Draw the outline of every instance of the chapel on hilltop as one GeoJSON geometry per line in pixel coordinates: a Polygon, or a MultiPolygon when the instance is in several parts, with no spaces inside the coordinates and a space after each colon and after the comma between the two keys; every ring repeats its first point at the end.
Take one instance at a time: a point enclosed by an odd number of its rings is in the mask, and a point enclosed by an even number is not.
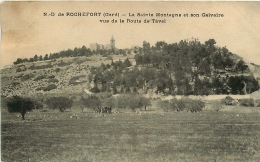
{"type": "Polygon", "coordinates": [[[113,36],[112,36],[110,40],[110,44],[102,45],[104,44],[95,43],[91,43],[90,45],[90,49],[93,50],[102,50],[100,49],[115,50],[116,49],[115,44],[115,40],[113,36]]]}

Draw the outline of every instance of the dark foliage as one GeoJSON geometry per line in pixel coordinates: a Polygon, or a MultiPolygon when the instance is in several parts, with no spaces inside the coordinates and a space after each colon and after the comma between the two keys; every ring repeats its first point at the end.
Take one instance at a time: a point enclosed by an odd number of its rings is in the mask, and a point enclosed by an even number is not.
{"type": "Polygon", "coordinates": [[[65,110],[65,109],[71,108],[73,104],[73,100],[66,97],[52,97],[48,99],[47,99],[45,103],[47,105],[48,105],[49,108],[53,109],[57,109],[61,111],[62,112],[66,111],[65,110]]]}
{"type": "Polygon", "coordinates": [[[251,99],[241,99],[239,100],[239,104],[242,106],[249,107],[253,107],[258,105],[255,105],[254,101],[251,97],[251,99]]]}
{"type": "Polygon", "coordinates": [[[101,107],[101,102],[100,98],[94,95],[92,95],[85,97],[81,97],[80,101],[82,105],[88,108],[90,108],[96,111],[97,110],[101,107]]]}
{"type": "Polygon", "coordinates": [[[54,84],[51,84],[49,85],[42,90],[44,91],[49,91],[57,88],[58,87],[54,84]]]}
{"type": "Polygon", "coordinates": [[[70,79],[69,84],[70,85],[75,85],[83,83],[87,82],[84,80],[80,81],[81,78],[85,78],[87,76],[85,75],[81,75],[79,76],[75,76],[70,79]]]}
{"type": "Polygon", "coordinates": [[[169,101],[160,101],[158,102],[158,106],[164,109],[164,111],[169,111],[171,110],[179,112],[182,111],[197,112],[202,111],[205,106],[205,103],[203,101],[199,100],[195,100],[187,98],[182,98],[184,99],[173,99],[169,101]]]}
{"type": "Polygon", "coordinates": [[[48,81],[48,83],[58,83],[60,81],[58,79],[54,78],[50,78],[48,81]]]}
{"type": "Polygon", "coordinates": [[[46,76],[42,75],[37,76],[34,80],[34,81],[38,81],[46,78],[46,76]]]}
{"type": "Polygon", "coordinates": [[[32,79],[34,76],[34,74],[30,73],[31,74],[26,74],[21,77],[21,81],[26,81],[32,79]]]}
{"type": "Polygon", "coordinates": [[[23,121],[24,119],[25,114],[27,111],[31,111],[34,107],[34,103],[31,99],[27,98],[23,98],[18,96],[12,96],[14,97],[10,98],[7,100],[7,104],[8,112],[13,113],[13,112],[17,112],[21,113],[22,117],[23,121]]]}

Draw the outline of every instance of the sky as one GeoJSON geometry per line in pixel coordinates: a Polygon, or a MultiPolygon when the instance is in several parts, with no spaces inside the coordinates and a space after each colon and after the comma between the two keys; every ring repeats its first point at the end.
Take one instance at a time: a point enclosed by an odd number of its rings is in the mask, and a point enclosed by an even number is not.
{"type": "Polygon", "coordinates": [[[184,39],[188,39],[194,37],[198,38],[203,43],[207,40],[212,38],[216,40],[216,45],[221,47],[225,46],[232,52],[242,57],[247,61],[260,64],[260,54],[259,50],[260,40],[260,2],[4,2],[0,4],[1,30],[0,67],[11,64],[18,58],[28,58],[36,55],[43,55],[83,46],[89,47],[90,43],[108,44],[112,35],[115,39],[117,48],[128,48],[137,45],[142,46],[142,41],[148,41],[152,46],[158,41],[164,41],[168,43],[174,43],[184,39]],[[65,13],[68,12],[94,12],[101,13],[101,16],[58,16],[58,13],[65,13]],[[130,19],[143,21],[141,23],[111,23],[111,19],[122,20],[130,19]],[[181,17],[155,17],[155,13],[162,13],[181,14],[181,17]],[[143,23],[144,19],[166,19],[166,23],[143,23]],[[202,13],[223,14],[225,17],[202,17],[202,13]],[[119,17],[103,17],[103,13],[119,13],[119,17]],[[138,17],[137,13],[153,14],[153,17],[138,17]],[[47,14],[55,13],[55,16],[43,16],[47,11],[47,14]],[[101,23],[100,20],[110,20],[110,23],[101,23]],[[200,17],[191,17],[191,14],[199,14],[200,17]],[[130,18],[129,14],[136,14],[130,18]],[[188,17],[184,17],[183,14],[188,14],[188,17]],[[126,13],[126,17],[121,15],[126,13]]]}

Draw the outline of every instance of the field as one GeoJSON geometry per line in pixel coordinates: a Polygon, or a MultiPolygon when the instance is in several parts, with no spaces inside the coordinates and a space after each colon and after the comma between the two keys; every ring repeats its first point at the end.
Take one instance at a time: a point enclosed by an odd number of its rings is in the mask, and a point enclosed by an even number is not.
{"type": "Polygon", "coordinates": [[[94,161],[100,162],[105,161],[116,161],[121,162],[128,161],[139,162],[166,161],[247,161],[260,161],[260,121],[259,110],[254,110],[257,108],[247,108],[251,111],[242,112],[232,111],[205,111],[197,113],[179,112],[167,112],[169,113],[147,111],[138,113],[119,113],[109,114],[101,116],[95,113],[77,113],[78,118],[71,117],[72,112],[58,113],[60,112],[46,112],[36,113],[32,112],[26,115],[27,120],[23,121],[14,114],[2,113],[2,161],[6,162],[25,161],[48,161],[52,162],[75,161],[89,162],[94,161]]]}

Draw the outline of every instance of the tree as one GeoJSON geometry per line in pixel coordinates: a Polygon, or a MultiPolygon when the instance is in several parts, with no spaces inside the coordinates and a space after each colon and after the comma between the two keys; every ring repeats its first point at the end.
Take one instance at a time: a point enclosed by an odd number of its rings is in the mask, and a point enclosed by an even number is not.
{"type": "Polygon", "coordinates": [[[38,56],[36,54],[33,58],[34,61],[38,61],[38,56]]]}
{"type": "Polygon", "coordinates": [[[42,55],[39,56],[39,61],[42,61],[43,59],[42,55]]]}
{"type": "Polygon", "coordinates": [[[87,107],[90,108],[94,109],[92,110],[97,110],[100,106],[101,108],[101,102],[100,98],[95,95],[90,95],[86,97],[81,97],[81,99],[80,99],[82,104],[87,107]]]}
{"type": "Polygon", "coordinates": [[[126,67],[128,67],[132,66],[132,65],[128,58],[126,59],[125,59],[124,63],[126,67]]]}
{"type": "Polygon", "coordinates": [[[17,58],[17,60],[13,63],[14,65],[19,64],[23,62],[23,59],[19,58],[17,58]]]}
{"type": "Polygon", "coordinates": [[[24,118],[27,111],[31,111],[34,107],[34,103],[31,99],[27,98],[23,98],[18,96],[14,96],[7,101],[8,112],[13,113],[13,112],[17,112],[21,113],[23,121],[24,120],[26,119],[24,118]]]}
{"type": "Polygon", "coordinates": [[[35,59],[31,58],[30,57],[29,62],[34,62],[34,60],[35,59]]]}
{"type": "Polygon", "coordinates": [[[151,52],[151,50],[150,43],[145,41],[143,43],[143,53],[146,54],[150,54],[151,52]]]}
{"type": "Polygon", "coordinates": [[[49,58],[47,53],[44,57],[44,60],[48,60],[49,58]]]}
{"type": "Polygon", "coordinates": [[[242,89],[244,88],[243,79],[244,81],[243,76],[239,77],[240,76],[231,76],[228,81],[228,85],[231,89],[231,93],[234,94],[242,94],[242,89]]]}
{"type": "Polygon", "coordinates": [[[210,48],[212,48],[210,49],[214,48],[214,46],[216,43],[217,42],[213,39],[209,39],[209,40],[205,42],[205,45],[210,48]]]}
{"type": "Polygon", "coordinates": [[[66,108],[71,108],[73,104],[73,100],[66,97],[53,97],[49,98],[46,102],[46,103],[49,107],[54,109],[58,109],[62,112],[64,112],[66,108]]]}
{"type": "Polygon", "coordinates": [[[237,63],[236,68],[236,70],[241,71],[243,74],[245,70],[247,70],[248,67],[243,60],[241,60],[237,63]]]}
{"type": "Polygon", "coordinates": [[[163,41],[159,41],[157,42],[156,42],[155,46],[157,50],[161,51],[162,50],[167,46],[167,43],[163,41]]]}

